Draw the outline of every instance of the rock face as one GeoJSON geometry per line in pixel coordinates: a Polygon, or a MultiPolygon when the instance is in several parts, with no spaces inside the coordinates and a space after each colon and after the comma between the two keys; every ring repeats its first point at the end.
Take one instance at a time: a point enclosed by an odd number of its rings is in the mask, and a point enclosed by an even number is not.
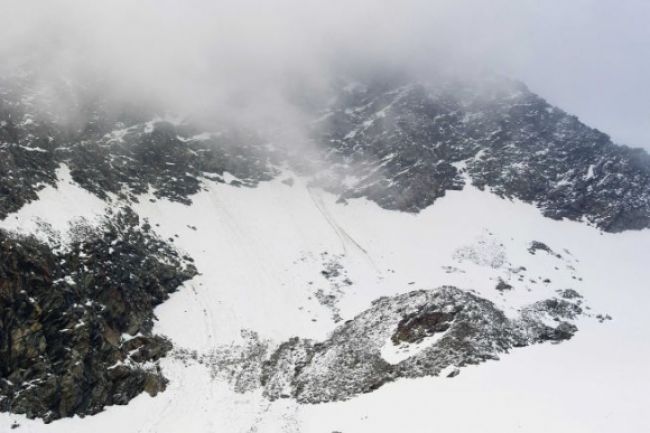
{"type": "MultiPolygon", "coordinates": [[[[470,183],[500,195],[535,204],[548,218],[582,220],[611,232],[650,227],[650,157],[643,151],[614,145],[609,137],[550,105],[518,83],[500,79],[460,82],[442,78],[427,82],[391,77],[333,86],[334,97],[326,104],[311,108],[318,118],[309,124],[306,140],[316,144],[312,162],[296,157],[294,150],[259,132],[230,127],[207,131],[188,120],[163,119],[150,107],[135,107],[93,95],[83,99],[76,119],[66,119],[50,107],[36,103],[36,91],[29,77],[0,79],[0,220],[36,198],[44,186],[57,184],[56,168],[67,164],[74,182],[114,206],[128,206],[150,192],[154,197],[188,204],[207,182],[221,182],[236,187],[253,187],[280,174],[280,167],[290,169],[345,199],[365,197],[387,209],[418,213],[439,198],[470,183]]],[[[124,404],[144,390],[155,395],[166,383],[155,362],[171,350],[170,342],[152,333],[153,308],[196,273],[189,257],[182,257],[127,208],[108,216],[99,228],[77,225],[71,245],[54,245],[0,231],[0,409],[50,421],[64,416],[94,414],[107,405],[124,404]]],[[[571,338],[577,329],[571,320],[582,313],[579,294],[564,291],[561,299],[550,299],[528,306],[512,319],[489,301],[450,286],[380,299],[352,320],[340,324],[323,342],[295,338],[277,345],[251,338],[243,356],[233,349],[197,358],[236,381],[241,392],[261,387],[269,399],[292,397],[303,404],[347,399],[403,377],[438,375],[445,370],[494,359],[511,349],[546,341],[557,342],[571,338]]],[[[323,275],[330,287],[313,295],[331,310],[333,320],[343,322],[337,304],[346,287],[354,284],[332,258],[324,261],[323,275]]],[[[458,250],[455,259],[499,269],[506,261],[497,244],[487,243],[458,250]]],[[[529,253],[558,255],[542,242],[532,242],[529,253]]],[[[502,281],[495,289],[503,292],[512,288],[502,281]]]]}
{"type": "Polygon", "coordinates": [[[136,215],[126,209],[107,220],[100,228],[77,227],[77,240],[65,248],[48,246],[32,238],[19,238],[0,231],[0,410],[25,414],[29,417],[41,417],[47,422],[64,416],[94,414],[107,405],[124,404],[143,391],[155,394],[164,388],[166,382],[154,363],[172,347],[165,339],[151,334],[154,307],[165,300],[182,282],[192,277],[195,271],[171,248],[152,234],[148,226],[140,224],[136,215]]]}
{"type": "Polygon", "coordinates": [[[341,200],[364,196],[385,208],[413,212],[424,209],[448,191],[460,189],[468,182],[503,196],[536,204],[548,218],[584,220],[610,232],[650,227],[650,156],[643,150],[614,145],[608,136],[581,123],[578,119],[549,104],[519,83],[495,77],[463,82],[440,78],[427,82],[385,76],[365,82],[334,86],[332,102],[316,109],[319,118],[310,124],[310,138],[318,147],[308,163],[295,156],[295,149],[266,144],[276,137],[263,137],[261,132],[227,127],[209,133],[187,121],[163,121],[153,109],[123,105],[109,109],[107,102],[96,96],[91,97],[77,123],[65,122],[35,105],[29,80],[0,81],[0,219],[35,198],[39,189],[56,181],[55,169],[61,164],[68,164],[75,182],[104,199],[110,193],[137,201],[137,195],[151,191],[158,197],[188,203],[206,179],[222,183],[226,172],[235,177],[231,185],[254,186],[277,175],[279,166],[288,166],[313,178],[315,183],[341,195],[341,200]]]}
{"type": "Polygon", "coordinates": [[[189,204],[191,196],[201,190],[201,181],[208,179],[223,183],[225,171],[237,179],[230,184],[237,186],[255,186],[259,181],[271,179],[276,173],[270,161],[274,154],[264,147],[261,139],[253,132],[228,127],[208,134],[186,123],[173,124],[158,117],[155,111],[145,107],[133,107],[123,104],[118,108],[107,108],[108,102],[91,95],[82,115],[74,122],[59,118],[33,102],[36,91],[29,79],[3,80],[0,76],[0,219],[19,209],[26,203],[37,198],[37,192],[46,185],[56,185],[56,170],[61,163],[69,166],[73,178],[79,185],[105,200],[111,194],[123,199],[137,200],[138,195],[151,191],[158,197],[189,204]]]}
{"type": "Polygon", "coordinates": [[[618,231],[650,227],[650,156],[643,150],[614,145],[608,136],[583,124],[576,118],[551,105],[519,83],[499,79],[465,83],[442,79],[434,83],[422,83],[399,79],[383,79],[373,82],[341,87],[334,104],[325,111],[314,133],[328,150],[329,174],[321,181],[344,198],[367,197],[385,208],[416,212],[430,205],[448,190],[462,188],[467,179],[480,188],[488,188],[500,195],[536,204],[546,216],[557,219],[585,220],[607,231],[618,231]]]}
{"type": "Polygon", "coordinates": [[[499,355],[515,348],[546,342],[556,343],[572,338],[578,328],[571,322],[583,313],[580,297],[543,300],[521,309],[518,317],[510,318],[490,301],[452,286],[446,286],[431,290],[421,290],[376,300],[371,307],[335,329],[326,340],[319,342],[295,337],[275,346],[253,339],[243,346],[231,346],[218,350],[200,361],[223,373],[236,389],[245,392],[260,386],[268,399],[293,398],[302,404],[346,400],[360,394],[370,392],[389,382],[408,377],[438,376],[450,368],[449,377],[454,377],[463,366],[499,359],[499,355]]]}
{"type": "Polygon", "coordinates": [[[261,180],[270,180],[275,172],[269,164],[270,155],[266,154],[259,139],[254,135],[236,131],[224,131],[218,134],[198,134],[188,126],[177,126],[165,121],[154,121],[143,124],[123,125],[124,129],[109,131],[104,136],[85,138],[62,157],[62,162],[69,164],[73,179],[85,188],[104,199],[107,192],[123,195],[126,190],[128,197],[137,201],[137,196],[152,190],[156,197],[191,204],[190,197],[201,189],[201,180],[205,178],[219,182],[224,182],[223,176],[226,171],[238,179],[233,185],[254,186],[261,180]]]}
{"type": "Polygon", "coordinates": [[[515,347],[521,347],[546,341],[562,341],[572,337],[577,328],[568,321],[582,312],[579,305],[562,300],[553,300],[533,305],[522,311],[520,319],[510,319],[491,302],[456,288],[448,286],[428,291],[417,291],[389,298],[380,298],[367,310],[335,330],[325,342],[309,344],[296,340],[280,347],[265,366],[265,393],[272,399],[281,397],[271,385],[279,379],[269,380],[275,376],[285,377],[284,381],[292,384],[291,396],[304,403],[315,403],[347,399],[357,394],[370,392],[386,383],[402,377],[438,376],[447,366],[460,367],[493,359],[515,347]],[[401,349],[409,355],[396,362],[385,356],[386,350],[401,349]],[[546,316],[558,319],[556,328],[546,325],[540,318],[546,316]],[[438,339],[426,344],[425,338],[437,335],[438,339]]]}
{"type": "Polygon", "coordinates": [[[392,344],[397,346],[403,343],[411,344],[420,342],[426,337],[432,336],[437,333],[442,333],[448,330],[454,319],[457,311],[438,311],[435,307],[432,311],[417,312],[403,318],[398,324],[394,333],[391,337],[392,344]]]}
{"type": "Polygon", "coordinates": [[[0,86],[0,218],[5,218],[8,213],[18,210],[27,202],[37,199],[37,192],[46,184],[54,185],[56,178],[55,171],[59,164],[52,158],[57,146],[54,137],[57,131],[49,126],[34,120],[32,116],[27,113],[28,108],[21,104],[19,97],[12,92],[9,86],[0,86]]]}

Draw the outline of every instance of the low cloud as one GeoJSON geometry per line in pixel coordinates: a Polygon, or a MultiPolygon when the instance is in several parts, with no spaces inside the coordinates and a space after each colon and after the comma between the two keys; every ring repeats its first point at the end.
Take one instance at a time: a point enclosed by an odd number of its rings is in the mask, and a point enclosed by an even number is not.
{"type": "Polygon", "coordinates": [[[612,0],[405,0],[401,1],[371,0],[182,0],[107,0],[90,2],[83,0],[0,0],[0,52],[6,68],[29,61],[43,86],[60,86],[61,80],[94,86],[124,99],[154,99],[183,113],[208,113],[249,121],[276,122],[280,117],[301,116],[287,99],[287,93],[299,91],[316,99],[333,77],[359,69],[399,68],[425,75],[442,68],[457,74],[488,70],[520,78],[544,96],[604,130],[638,145],[650,137],[650,124],[643,124],[644,113],[650,120],[650,87],[638,81],[650,71],[647,49],[650,35],[638,20],[621,21],[626,17],[642,17],[650,8],[637,0],[622,5],[612,0]],[[615,114],[622,109],[631,121],[615,114]]]}

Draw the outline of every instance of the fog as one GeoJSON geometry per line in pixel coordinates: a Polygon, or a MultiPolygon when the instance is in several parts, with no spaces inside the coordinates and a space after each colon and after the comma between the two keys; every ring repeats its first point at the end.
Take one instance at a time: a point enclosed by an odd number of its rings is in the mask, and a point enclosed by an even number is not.
{"type": "Polygon", "coordinates": [[[0,0],[0,53],[5,67],[30,61],[43,86],[58,86],[61,79],[89,83],[122,98],[156,98],[179,111],[191,113],[217,113],[244,121],[272,122],[301,115],[286,98],[295,88],[316,98],[337,75],[360,69],[400,68],[426,75],[441,69],[457,74],[489,70],[524,81],[535,92],[612,136],[615,142],[650,148],[650,86],[645,82],[650,74],[650,31],[646,23],[650,15],[650,2],[639,0],[409,0],[394,1],[378,0],[138,0],[0,0]]]}

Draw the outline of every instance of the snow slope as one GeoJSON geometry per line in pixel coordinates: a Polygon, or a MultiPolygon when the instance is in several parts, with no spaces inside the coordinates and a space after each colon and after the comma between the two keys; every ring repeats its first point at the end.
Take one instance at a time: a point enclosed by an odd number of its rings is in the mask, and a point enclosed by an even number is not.
{"type": "Polygon", "coordinates": [[[39,239],[47,241],[54,236],[59,241],[66,241],[65,236],[71,224],[82,221],[92,224],[98,217],[103,215],[107,204],[96,196],[79,186],[71,177],[69,168],[65,165],[61,165],[56,172],[58,182],[56,187],[46,186],[38,193],[39,199],[24,206],[17,212],[0,221],[0,228],[24,234],[35,234],[39,239]]]}
{"type": "MultiPolygon", "coordinates": [[[[177,347],[202,353],[244,340],[241,329],[256,331],[261,341],[281,342],[293,336],[321,339],[334,329],[338,313],[343,321],[351,318],[379,297],[448,284],[475,291],[514,315],[520,306],[556,295],[556,290],[573,288],[583,295],[591,316],[578,320],[579,333],[571,340],[558,345],[544,344],[515,350],[498,361],[460,369],[460,376],[401,380],[345,402],[301,406],[291,400],[267,401],[258,390],[238,394],[226,380],[214,378],[208,366],[171,356],[162,361],[163,370],[170,383],[166,391],[153,398],[144,393],[123,407],[111,407],[93,417],[64,419],[48,425],[16,415],[0,414],[0,432],[17,422],[21,432],[266,432],[398,432],[402,431],[491,432],[602,432],[623,431],[633,433],[650,431],[650,422],[645,415],[646,391],[650,385],[650,326],[646,309],[650,302],[649,231],[608,234],[579,223],[546,219],[533,206],[505,200],[471,187],[448,195],[417,215],[387,211],[362,198],[336,204],[336,197],[306,185],[300,178],[291,186],[276,180],[249,189],[211,183],[194,198],[192,207],[144,196],[134,208],[151,222],[157,232],[194,257],[200,274],[155,310],[159,320],[153,331],[167,335],[177,347]],[[554,253],[528,251],[532,240],[546,243],[554,253]],[[510,284],[512,290],[495,290],[500,280],[510,284]],[[610,314],[614,320],[597,321],[596,314],[610,314]]],[[[51,217],[55,228],[64,229],[67,220],[101,211],[102,206],[65,181],[57,189],[43,190],[39,200],[3,222],[30,232],[34,216],[51,217]]]]}

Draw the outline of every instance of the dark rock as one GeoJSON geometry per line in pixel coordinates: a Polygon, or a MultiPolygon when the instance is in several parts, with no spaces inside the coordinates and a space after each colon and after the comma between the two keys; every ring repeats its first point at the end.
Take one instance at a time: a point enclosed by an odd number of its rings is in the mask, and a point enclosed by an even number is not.
{"type": "Polygon", "coordinates": [[[513,289],[513,286],[507,283],[501,279],[499,279],[499,281],[496,286],[495,289],[500,292],[509,291],[513,289]]]}
{"type": "Polygon", "coordinates": [[[322,148],[309,158],[295,156],[295,149],[267,146],[268,139],[253,131],[225,126],[217,133],[209,134],[188,122],[172,123],[156,119],[156,112],[149,107],[131,107],[125,100],[109,103],[96,95],[87,99],[84,113],[73,126],[27,102],[37,85],[27,77],[0,82],[0,219],[36,198],[41,187],[56,183],[56,168],[66,163],[76,183],[104,199],[111,193],[137,202],[138,196],[151,190],[156,197],[188,204],[206,180],[223,183],[226,171],[235,177],[231,186],[254,186],[277,175],[282,164],[313,179],[313,184],[337,193],[341,201],[364,196],[385,208],[417,213],[445,195],[446,191],[462,189],[468,181],[482,189],[488,188],[498,195],[536,204],[548,218],[585,220],[609,232],[650,227],[650,156],[643,150],[614,145],[608,136],[581,123],[577,118],[557,109],[518,82],[492,77],[463,82],[439,76],[422,83],[404,75],[379,76],[351,89],[343,83],[334,87],[333,103],[319,108],[328,115],[311,125],[310,137],[322,148]]]}
{"type": "Polygon", "coordinates": [[[61,417],[98,413],[105,405],[124,404],[143,391],[154,394],[164,389],[166,382],[159,371],[142,368],[141,364],[158,360],[170,350],[171,346],[165,339],[151,334],[154,307],[165,300],[171,292],[196,273],[192,266],[184,263],[175,251],[149,231],[129,209],[124,209],[98,228],[76,227],[74,242],[65,248],[43,244],[32,238],[19,237],[0,231],[0,410],[24,414],[30,418],[39,417],[48,422],[61,417]],[[124,333],[139,336],[123,341],[124,333]]]}
{"type": "Polygon", "coordinates": [[[553,250],[547,245],[545,243],[538,241],[532,241],[528,249],[529,253],[534,255],[537,251],[542,251],[546,252],[550,254],[554,254],[553,250]]]}
{"type": "MultiPolygon", "coordinates": [[[[555,343],[571,338],[578,329],[569,321],[583,312],[579,306],[565,300],[551,299],[533,304],[523,309],[519,319],[510,319],[490,301],[450,286],[446,286],[435,290],[422,290],[376,300],[369,309],[336,328],[329,338],[319,343],[294,337],[271,353],[264,363],[261,384],[265,395],[272,400],[291,396],[301,403],[316,403],[349,399],[357,394],[369,392],[402,377],[436,376],[450,366],[461,367],[494,359],[513,348],[549,341],[555,343]],[[382,357],[382,347],[388,342],[395,344],[416,344],[437,332],[444,332],[443,336],[430,345],[395,364],[391,364],[382,357]],[[555,327],[545,324],[542,316],[550,317],[558,323],[555,327]]],[[[449,377],[458,374],[456,368],[449,377]]]]}
{"type": "Polygon", "coordinates": [[[403,342],[410,343],[416,343],[427,337],[431,336],[438,332],[443,332],[449,329],[456,313],[456,312],[425,311],[413,314],[404,318],[399,322],[396,330],[391,339],[393,344],[397,345],[403,342]]]}
{"type": "Polygon", "coordinates": [[[321,185],[339,194],[342,198],[365,197],[388,209],[417,212],[432,204],[449,190],[462,189],[467,178],[477,187],[490,190],[503,197],[516,198],[537,205],[547,217],[558,219],[586,220],[602,229],[612,232],[650,227],[650,156],[643,150],[614,145],[608,136],[583,124],[576,118],[550,105],[520,83],[493,77],[465,82],[439,77],[427,82],[418,82],[406,76],[390,77],[380,76],[350,89],[344,82],[336,91],[335,103],[323,111],[328,114],[315,126],[314,135],[326,150],[327,170],[319,180],[321,185]],[[342,179],[356,179],[352,185],[342,179]]]}
{"type": "Polygon", "coordinates": [[[557,291],[560,295],[561,296],[566,299],[580,299],[583,297],[576,290],[572,289],[568,288],[570,289],[559,290],[557,291]]]}

